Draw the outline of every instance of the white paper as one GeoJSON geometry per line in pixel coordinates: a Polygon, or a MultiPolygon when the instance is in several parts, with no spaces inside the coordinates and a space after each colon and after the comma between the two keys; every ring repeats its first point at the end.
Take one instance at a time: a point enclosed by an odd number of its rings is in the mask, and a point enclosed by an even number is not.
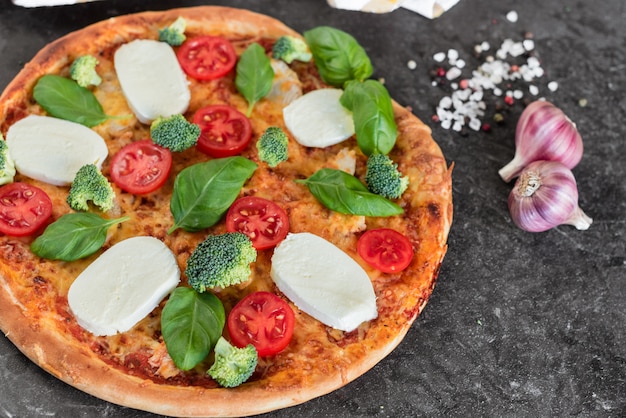
{"type": "Polygon", "coordinates": [[[29,8],[36,7],[50,6],[67,5],[86,2],[94,1],[96,0],[12,0],[13,4],[20,6],[29,8]]]}
{"type": "Polygon", "coordinates": [[[328,0],[328,4],[332,7],[340,9],[358,11],[377,13],[386,13],[394,10],[401,6],[406,0],[328,0]]]}
{"type": "Polygon", "coordinates": [[[438,17],[457,3],[460,0],[407,0],[402,3],[402,7],[420,14],[431,19],[438,17]]]}
{"type": "Polygon", "coordinates": [[[400,7],[405,8],[428,18],[433,19],[438,17],[457,3],[460,0],[327,0],[328,4],[332,7],[340,9],[376,13],[388,13],[400,7]]]}

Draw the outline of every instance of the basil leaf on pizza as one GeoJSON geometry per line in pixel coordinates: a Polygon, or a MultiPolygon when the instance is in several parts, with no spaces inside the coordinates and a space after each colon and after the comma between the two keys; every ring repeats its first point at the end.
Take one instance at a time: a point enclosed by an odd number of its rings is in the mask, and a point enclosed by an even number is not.
{"type": "Polygon", "coordinates": [[[222,334],[226,319],[223,303],[212,293],[199,293],[188,287],[178,287],[171,294],[161,314],[161,330],[169,354],[177,367],[183,370],[189,370],[205,359],[222,334]]]}
{"type": "Polygon", "coordinates": [[[197,163],[182,170],[176,177],[170,203],[170,208],[175,221],[168,233],[180,228],[189,231],[198,231],[215,225],[222,217],[237,197],[244,184],[253,174],[257,167],[256,163],[244,157],[237,156],[210,160],[203,163],[197,163]]]}
{"type": "Polygon", "coordinates": [[[336,87],[342,87],[347,81],[354,80],[362,81],[367,79],[373,74],[373,67],[367,53],[354,37],[347,33],[338,29],[326,26],[320,26],[305,32],[304,37],[311,51],[321,77],[327,83],[336,87]]]}
{"type": "Polygon", "coordinates": [[[240,57],[236,67],[236,76],[235,83],[238,91],[245,97],[248,102],[247,116],[249,117],[255,104],[269,93],[271,89],[274,76],[274,72],[270,64],[270,61],[262,46],[257,43],[253,43],[244,51],[240,57]]]}
{"type": "Polygon", "coordinates": [[[363,82],[351,81],[346,83],[345,90],[340,99],[341,104],[352,112],[355,128],[355,133],[359,147],[364,154],[368,156],[375,154],[388,154],[395,145],[398,132],[394,117],[392,102],[387,89],[379,82],[375,80],[367,80],[363,82]]]}
{"type": "Polygon", "coordinates": [[[44,75],[37,82],[34,88],[33,95],[38,104],[40,105],[52,116],[78,123],[90,127],[98,125],[111,117],[105,114],[100,103],[93,93],[88,89],[77,84],[74,80],[56,75],[44,75]]]}
{"type": "Polygon", "coordinates": [[[114,225],[129,220],[127,216],[115,219],[105,219],[94,213],[84,212],[86,213],[69,213],[64,215],[45,229],[44,233],[35,239],[31,245],[31,251],[40,257],[53,260],[74,261],[89,256],[101,248],[105,241],[109,228],[114,225]]]}
{"type": "Polygon", "coordinates": [[[316,198],[329,209],[345,214],[369,216],[374,217],[385,217],[398,215],[403,213],[403,209],[398,205],[377,194],[371,193],[359,179],[341,170],[325,168],[318,171],[307,179],[295,181],[299,183],[305,184],[316,198]]]}

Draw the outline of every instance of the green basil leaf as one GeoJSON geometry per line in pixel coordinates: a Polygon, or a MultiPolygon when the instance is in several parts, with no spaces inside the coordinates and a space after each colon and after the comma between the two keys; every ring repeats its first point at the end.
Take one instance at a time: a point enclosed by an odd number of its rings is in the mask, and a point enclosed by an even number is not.
{"type": "Polygon", "coordinates": [[[104,112],[101,105],[95,96],[89,89],[79,86],[74,80],[56,75],[44,75],[37,82],[34,88],[33,95],[38,104],[40,105],[52,116],[81,124],[90,127],[96,126],[109,118],[104,112]]]}
{"type": "Polygon", "coordinates": [[[84,212],[86,213],[72,213],[64,215],[45,229],[44,233],[35,239],[31,245],[32,252],[43,258],[56,260],[73,261],[89,256],[101,248],[106,239],[108,229],[114,225],[126,221],[128,217],[113,219],[105,219],[94,213],[84,212]]]}
{"type": "Polygon", "coordinates": [[[190,166],[181,171],[175,180],[170,206],[175,222],[168,232],[169,234],[180,227],[188,231],[196,231],[207,228],[218,222],[237,197],[244,184],[252,175],[257,168],[257,164],[243,157],[237,156],[211,160],[190,166]]]}
{"type": "Polygon", "coordinates": [[[225,322],[225,312],[222,302],[212,293],[199,293],[188,287],[178,287],[171,294],[161,314],[161,330],[168,353],[178,368],[182,370],[189,370],[205,359],[222,334],[225,322]]]}
{"type": "Polygon", "coordinates": [[[375,154],[388,154],[394,146],[398,135],[391,98],[386,88],[379,82],[375,80],[367,80],[363,82],[352,81],[345,84],[345,90],[340,99],[342,105],[352,112],[357,142],[362,152],[368,156],[375,154]]]}
{"type": "Polygon", "coordinates": [[[295,180],[299,183],[305,184],[316,198],[329,209],[345,214],[379,217],[395,216],[403,213],[403,209],[398,205],[377,194],[371,193],[359,179],[341,170],[325,168],[318,171],[306,180],[295,180]]]}
{"type": "Polygon", "coordinates": [[[321,26],[305,32],[304,37],[311,51],[321,77],[326,83],[336,87],[342,87],[347,81],[354,80],[362,81],[367,79],[373,74],[373,68],[370,60],[366,52],[356,39],[349,34],[338,29],[326,26],[321,26]]]}
{"type": "Polygon", "coordinates": [[[242,53],[237,64],[235,83],[238,91],[245,97],[249,104],[247,116],[250,116],[253,108],[256,103],[270,92],[272,85],[274,76],[274,72],[271,66],[270,61],[263,47],[257,43],[253,43],[242,53]]]}

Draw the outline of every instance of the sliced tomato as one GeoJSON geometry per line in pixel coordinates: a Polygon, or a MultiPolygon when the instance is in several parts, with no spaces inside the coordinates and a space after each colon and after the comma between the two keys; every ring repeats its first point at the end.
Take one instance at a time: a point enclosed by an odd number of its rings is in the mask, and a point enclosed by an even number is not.
{"type": "Polygon", "coordinates": [[[7,235],[14,236],[26,236],[32,234],[45,224],[52,214],[52,201],[44,190],[30,184],[19,182],[15,182],[0,187],[0,232],[7,235]]]}
{"type": "Polygon", "coordinates": [[[211,105],[202,108],[196,111],[192,121],[201,127],[201,134],[198,140],[197,146],[200,151],[213,157],[219,158],[232,156],[240,154],[249,144],[252,136],[252,128],[249,119],[242,113],[230,106],[226,105],[211,105]]]}
{"type": "Polygon", "coordinates": [[[294,312],[286,301],[271,292],[259,291],[247,295],[233,307],[227,319],[227,326],[233,344],[238,347],[243,347],[249,344],[254,345],[258,352],[259,356],[270,356],[278,353],[287,347],[293,335],[295,320],[294,312]]]}
{"type": "Polygon", "coordinates": [[[145,194],[153,192],[162,186],[166,181],[169,175],[172,165],[172,155],[170,151],[156,144],[149,139],[134,142],[125,146],[116,153],[112,158],[110,172],[112,180],[122,189],[133,194],[145,194]]]}
{"type": "Polygon", "coordinates": [[[178,61],[185,72],[190,76],[198,80],[211,80],[219,78],[225,75],[232,70],[236,63],[237,59],[236,53],[233,46],[227,39],[216,36],[198,36],[186,40],[180,47],[177,52],[178,61]]]}
{"type": "Polygon", "coordinates": [[[226,218],[226,227],[229,232],[241,232],[247,235],[251,240],[255,248],[259,250],[270,248],[275,246],[284,239],[289,231],[289,221],[288,216],[284,210],[277,204],[267,199],[255,196],[247,196],[238,199],[232,204],[227,213],[226,218]]]}
{"type": "Polygon", "coordinates": [[[359,239],[357,245],[358,254],[369,264],[373,267],[385,273],[396,273],[405,269],[410,263],[413,257],[413,249],[409,240],[402,234],[395,230],[387,228],[380,228],[366,231],[359,239]]]}

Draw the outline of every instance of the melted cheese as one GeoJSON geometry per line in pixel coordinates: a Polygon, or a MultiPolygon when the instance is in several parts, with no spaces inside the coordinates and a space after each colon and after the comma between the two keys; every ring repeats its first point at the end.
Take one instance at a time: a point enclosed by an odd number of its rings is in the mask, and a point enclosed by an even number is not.
{"type": "Polygon", "coordinates": [[[355,132],[352,113],[341,105],[340,100],[343,90],[339,89],[327,88],[310,92],[295,100],[282,110],[286,126],[300,144],[309,147],[326,147],[337,144],[351,137],[355,132]]]}
{"type": "Polygon", "coordinates": [[[129,330],[154,309],[164,297],[170,293],[180,282],[180,272],[176,259],[169,248],[156,238],[150,237],[133,237],[120,242],[102,254],[79,275],[69,289],[68,298],[69,305],[79,324],[95,335],[111,335],[129,330]]]}
{"type": "Polygon", "coordinates": [[[302,310],[327,325],[343,331],[352,331],[362,323],[377,317],[376,297],[368,275],[354,260],[340,249],[325,239],[310,233],[291,233],[277,247],[272,258],[271,276],[278,288],[302,310]]]}
{"type": "Polygon", "coordinates": [[[15,163],[17,171],[26,176],[53,185],[66,185],[71,183],[80,167],[87,164],[96,164],[99,169],[108,155],[108,149],[104,139],[92,130],[80,124],[52,117],[35,115],[29,115],[12,125],[8,131],[6,139],[10,154],[15,163]]]}
{"type": "Polygon", "coordinates": [[[185,112],[189,104],[190,98],[190,93],[186,77],[178,62],[177,58],[172,48],[167,43],[151,40],[135,40],[120,47],[115,54],[115,68],[123,91],[132,110],[140,122],[147,124],[161,116],[168,116],[185,112]]]}

